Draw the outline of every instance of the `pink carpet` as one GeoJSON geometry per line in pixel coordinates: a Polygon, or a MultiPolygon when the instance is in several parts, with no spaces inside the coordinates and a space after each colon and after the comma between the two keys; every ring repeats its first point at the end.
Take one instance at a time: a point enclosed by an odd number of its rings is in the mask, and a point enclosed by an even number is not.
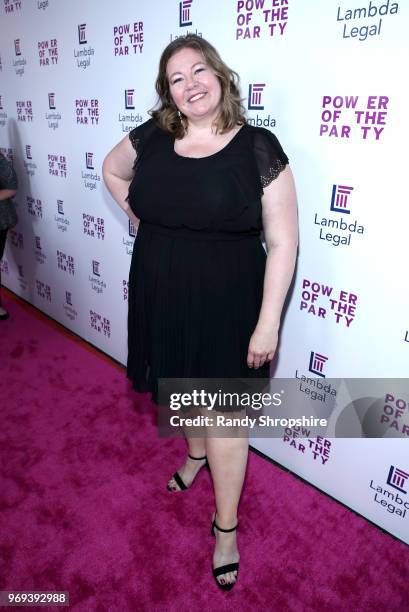
{"type": "Polygon", "coordinates": [[[288,473],[251,452],[240,512],[239,542],[241,562],[238,585],[228,594],[216,589],[210,567],[213,541],[209,534],[213,497],[209,474],[202,470],[190,491],[171,495],[164,486],[185,455],[185,441],[158,439],[155,423],[155,409],[147,396],[131,392],[122,369],[19,300],[4,292],[11,319],[0,323],[1,353],[1,457],[2,461],[0,590],[64,590],[70,592],[71,611],[245,611],[251,610],[332,612],[339,611],[408,610],[409,548],[288,473]]]}

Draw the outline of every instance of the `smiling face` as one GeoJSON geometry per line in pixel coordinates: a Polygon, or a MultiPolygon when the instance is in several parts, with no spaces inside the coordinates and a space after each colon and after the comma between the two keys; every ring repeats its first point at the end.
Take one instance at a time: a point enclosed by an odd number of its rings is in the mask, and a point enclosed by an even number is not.
{"type": "Polygon", "coordinates": [[[178,51],[169,59],[166,69],[170,94],[176,106],[190,120],[209,118],[213,120],[218,114],[221,100],[222,92],[219,80],[205,60],[202,54],[195,49],[187,47],[178,51]]]}

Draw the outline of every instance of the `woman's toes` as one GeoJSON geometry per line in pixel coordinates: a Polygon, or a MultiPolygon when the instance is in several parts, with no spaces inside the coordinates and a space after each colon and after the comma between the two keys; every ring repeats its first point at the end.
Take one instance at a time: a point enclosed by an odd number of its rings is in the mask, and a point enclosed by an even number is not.
{"type": "Polygon", "coordinates": [[[235,573],[230,573],[224,574],[218,577],[219,582],[223,585],[226,584],[230,584],[235,582],[236,580],[237,572],[233,572],[235,573]]]}
{"type": "Polygon", "coordinates": [[[168,483],[168,490],[174,491],[178,491],[175,480],[172,478],[168,483]]]}

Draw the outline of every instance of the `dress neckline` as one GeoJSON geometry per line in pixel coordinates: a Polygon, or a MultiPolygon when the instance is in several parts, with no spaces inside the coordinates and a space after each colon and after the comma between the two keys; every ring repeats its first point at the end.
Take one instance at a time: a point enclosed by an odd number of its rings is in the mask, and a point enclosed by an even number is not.
{"type": "Polygon", "coordinates": [[[193,157],[181,155],[175,151],[175,141],[176,139],[172,137],[171,140],[173,153],[175,156],[184,160],[205,160],[213,158],[225,151],[229,148],[232,143],[236,140],[238,136],[248,124],[244,123],[232,138],[230,139],[226,145],[214,153],[206,156],[198,157],[193,157]]]}

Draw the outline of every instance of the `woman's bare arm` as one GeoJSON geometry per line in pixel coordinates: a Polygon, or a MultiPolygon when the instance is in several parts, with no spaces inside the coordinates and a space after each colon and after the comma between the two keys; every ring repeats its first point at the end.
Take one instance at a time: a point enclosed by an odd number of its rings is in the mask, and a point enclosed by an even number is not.
{"type": "Polygon", "coordinates": [[[139,223],[139,219],[135,216],[126,200],[128,194],[129,186],[133,177],[133,166],[136,155],[128,136],[126,136],[111,150],[105,158],[103,163],[102,170],[104,181],[111,195],[117,203],[128,216],[132,223],[137,227],[139,223]]]}
{"type": "Polygon", "coordinates": [[[17,192],[17,190],[11,189],[0,189],[0,200],[5,200],[11,198],[15,196],[17,192]]]}
{"type": "Polygon", "coordinates": [[[264,234],[267,248],[267,257],[264,284],[263,300],[258,323],[267,329],[278,329],[282,310],[287,292],[293,276],[297,251],[298,238],[297,203],[293,176],[290,168],[288,165],[272,183],[264,189],[264,194],[262,198],[262,214],[264,234]]]}
{"type": "Polygon", "coordinates": [[[288,165],[264,190],[264,194],[262,198],[262,213],[264,234],[267,247],[267,256],[264,280],[263,298],[258,320],[255,330],[250,341],[247,362],[250,367],[258,368],[266,361],[272,359],[276,349],[281,315],[284,303],[294,272],[298,242],[298,229],[296,193],[291,169],[288,165]]]}

